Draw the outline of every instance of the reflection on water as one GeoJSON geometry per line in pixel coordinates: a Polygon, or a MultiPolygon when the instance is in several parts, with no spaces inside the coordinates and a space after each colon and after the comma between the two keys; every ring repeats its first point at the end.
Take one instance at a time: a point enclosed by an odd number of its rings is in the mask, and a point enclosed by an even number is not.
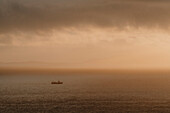
{"type": "Polygon", "coordinates": [[[152,75],[148,76],[130,75],[84,75],[42,75],[18,76],[0,76],[0,113],[13,113],[26,112],[31,113],[36,112],[63,113],[101,113],[105,112],[108,113],[112,113],[143,112],[151,113],[164,112],[170,112],[170,77],[166,75],[152,75]],[[52,85],[50,81],[56,81],[60,80],[65,83],[61,85],[52,85]]]}

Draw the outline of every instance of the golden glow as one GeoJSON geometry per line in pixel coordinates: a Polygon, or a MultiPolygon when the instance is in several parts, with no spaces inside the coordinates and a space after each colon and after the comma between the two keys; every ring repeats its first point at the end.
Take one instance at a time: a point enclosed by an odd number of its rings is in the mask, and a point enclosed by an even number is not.
{"type": "Polygon", "coordinates": [[[168,68],[170,65],[170,56],[169,52],[170,48],[169,44],[170,40],[170,35],[168,31],[157,29],[153,29],[141,28],[137,29],[129,27],[123,30],[114,28],[104,28],[90,27],[82,29],[73,27],[75,28],[67,28],[60,30],[53,29],[52,31],[44,32],[33,33],[27,32],[22,33],[8,34],[14,39],[9,43],[5,43],[0,46],[8,47],[8,51],[2,48],[0,57],[1,61],[1,66],[24,66],[28,67],[32,66],[53,67],[60,68],[58,67],[75,68],[168,68]],[[29,40],[28,37],[32,37],[29,40]]]}

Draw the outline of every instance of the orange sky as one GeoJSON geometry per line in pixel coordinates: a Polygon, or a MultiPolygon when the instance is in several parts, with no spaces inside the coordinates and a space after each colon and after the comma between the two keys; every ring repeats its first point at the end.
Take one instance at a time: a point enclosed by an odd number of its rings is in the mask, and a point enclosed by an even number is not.
{"type": "Polygon", "coordinates": [[[170,34],[169,30],[170,22],[170,2],[167,0],[126,0],[128,1],[120,0],[85,0],[87,1],[79,0],[48,0],[50,1],[40,0],[35,1],[29,0],[2,0],[0,3],[0,25],[0,67],[36,67],[59,68],[90,68],[125,69],[169,69],[170,65],[170,34]]]}

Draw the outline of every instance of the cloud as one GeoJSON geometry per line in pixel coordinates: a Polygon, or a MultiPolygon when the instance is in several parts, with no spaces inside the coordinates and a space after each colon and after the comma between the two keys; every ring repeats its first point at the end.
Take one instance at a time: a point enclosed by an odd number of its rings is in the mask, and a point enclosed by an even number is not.
{"type": "Polygon", "coordinates": [[[31,0],[0,0],[0,34],[12,32],[17,31],[32,31],[45,30],[58,29],[70,27],[85,27],[92,26],[104,28],[107,27],[113,27],[123,29],[129,26],[137,28],[142,27],[152,28],[153,27],[158,27],[164,29],[169,28],[170,24],[170,1],[168,0],[110,0],[63,0],[39,0],[35,1],[31,0]]]}

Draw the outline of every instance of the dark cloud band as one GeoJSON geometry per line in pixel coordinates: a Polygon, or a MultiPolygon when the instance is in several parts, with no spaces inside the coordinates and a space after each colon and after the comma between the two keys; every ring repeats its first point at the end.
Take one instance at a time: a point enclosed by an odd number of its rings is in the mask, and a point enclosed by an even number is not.
{"type": "Polygon", "coordinates": [[[0,0],[0,33],[10,32],[16,30],[22,31],[27,30],[46,30],[56,28],[70,27],[81,26],[89,26],[106,27],[110,27],[125,28],[126,26],[130,26],[138,28],[139,27],[159,27],[165,29],[170,26],[170,4],[169,0],[125,0],[85,0],[64,0],[66,1],[60,0],[39,0],[35,1],[31,0],[0,0]]]}

